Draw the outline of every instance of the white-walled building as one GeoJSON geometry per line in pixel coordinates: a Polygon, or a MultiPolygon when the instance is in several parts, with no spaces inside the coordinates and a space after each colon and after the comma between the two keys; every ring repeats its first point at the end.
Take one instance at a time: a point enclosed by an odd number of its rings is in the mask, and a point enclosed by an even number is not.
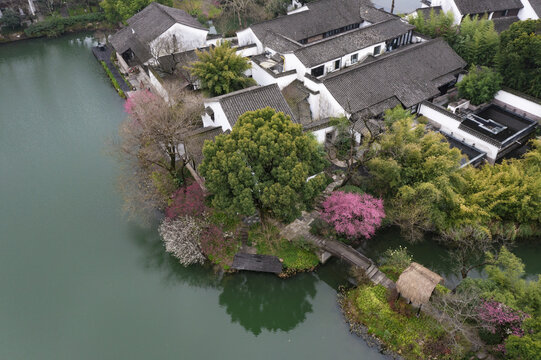
{"type": "Polygon", "coordinates": [[[453,13],[456,24],[460,24],[466,16],[474,17],[476,15],[480,17],[486,15],[489,20],[493,20],[497,30],[500,31],[507,29],[511,23],[521,20],[534,19],[538,19],[541,14],[541,0],[424,0],[422,2],[424,7],[434,7],[435,9],[453,13]]]}
{"type": "Polygon", "coordinates": [[[207,46],[208,29],[203,26],[194,18],[182,10],[165,6],[153,1],[151,4],[127,20],[128,26],[118,31],[110,37],[110,42],[117,53],[122,56],[125,61],[129,63],[133,62],[146,65],[156,63],[158,58],[176,53],[179,53],[207,46]]]}
{"type": "Polygon", "coordinates": [[[443,134],[454,138],[466,145],[474,148],[485,155],[488,162],[493,163],[512,151],[525,145],[534,134],[538,123],[510,109],[494,104],[488,104],[474,111],[464,110],[454,113],[437,105],[428,102],[424,102],[420,105],[418,113],[428,118],[431,123],[443,134]]]}
{"type": "MultiPolygon", "coordinates": [[[[321,0],[309,3],[285,16],[253,25],[237,33],[239,46],[255,45],[257,54],[251,57],[252,63],[251,75],[259,85],[277,84],[284,92],[293,85],[306,95],[304,99],[310,108],[312,123],[318,124],[331,117],[347,116],[356,121],[359,115],[377,116],[387,109],[399,104],[412,109],[419,103],[445,92],[448,86],[454,84],[465,63],[447,44],[439,40],[428,41],[413,34],[413,26],[396,16],[375,8],[366,0],[321,0]]],[[[304,127],[310,127],[310,123],[302,121],[304,127]]]]}

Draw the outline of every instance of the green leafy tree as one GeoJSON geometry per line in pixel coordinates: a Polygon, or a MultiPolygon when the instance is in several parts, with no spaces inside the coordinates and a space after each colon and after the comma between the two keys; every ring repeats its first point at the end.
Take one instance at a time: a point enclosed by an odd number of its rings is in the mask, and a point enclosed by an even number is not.
{"type": "Polygon", "coordinates": [[[510,359],[535,360],[539,358],[539,354],[541,354],[541,317],[538,316],[527,319],[523,322],[522,328],[524,331],[524,335],[520,337],[516,335],[512,335],[508,337],[505,344],[506,356],[510,359]]]}
{"type": "Polygon", "coordinates": [[[469,72],[457,85],[459,92],[459,96],[470,100],[472,104],[477,105],[487,102],[493,99],[495,94],[501,89],[502,76],[499,73],[487,67],[478,68],[473,65],[469,72]]]}
{"type": "Polygon", "coordinates": [[[0,27],[4,27],[13,30],[18,28],[21,27],[21,15],[17,12],[11,9],[7,9],[3,11],[2,18],[0,18],[0,27]]]}
{"type": "Polygon", "coordinates": [[[520,21],[513,24],[505,31],[501,35],[501,39],[500,50],[496,58],[497,67],[503,78],[503,84],[507,86],[535,97],[541,97],[541,63],[541,19],[537,20],[532,20],[520,21]]]}
{"type": "Polygon", "coordinates": [[[467,288],[471,287],[478,290],[482,298],[500,302],[516,310],[520,310],[534,317],[541,316],[541,277],[534,281],[529,281],[525,279],[525,273],[523,261],[505,247],[502,247],[497,255],[490,253],[485,254],[488,265],[484,269],[487,275],[487,279],[467,279],[462,282],[460,288],[467,288]]]}
{"type": "Polygon", "coordinates": [[[498,34],[494,28],[494,23],[485,16],[480,19],[477,15],[473,18],[468,16],[463,19],[460,25],[459,31],[454,49],[468,64],[475,64],[485,66],[493,66],[499,47],[500,39],[498,34]]]}
{"type": "Polygon", "coordinates": [[[463,199],[456,191],[453,184],[460,180],[459,171],[461,153],[456,149],[451,149],[441,134],[430,131],[426,132],[423,124],[414,125],[411,117],[404,114],[405,118],[395,120],[389,130],[381,136],[371,150],[372,154],[366,164],[371,176],[369,186],[371,190],[385,197],[389,216],[395,224],[400,226],[405,236],[412,240],[416,240],[421,237],[423,232],[447,227],[452,220],[469,217],[462,213],[469,210],[461,206],[463,199]]]}
{"type": "Polygon", "coordinates": [[[314,138],[303,133],[301,125],[292,123],[288,116],[267,107],[256,111],[248,112],[240,116],[230,134],[223,134],[216,137],[214,141],[206,141],[203,150],[204,159],[198,170],[205,179],[207,189],[213,194],[212,203],[214,207],[252,216],[257,210],[263,218],[267,215],[287,221],[294,219],[304,207],[305,203],[311,200],[322,190],[326,183],[325,176],[321,174],[307,181],[308,177],[321,171],[325,167],[324,152],[314,138]]]}
{"type": "Polygon", "coordinates": [[[164,5],[169,6],[173,6],[173,0],[101,0],[100,5],[104,11],[107,19],[112,22],[125,21],[136,13],[144,8],[152,2],[155,1],[164,5]]]}
{"type": "Polygon", "coordinates": [[[203,52],[195,50],[199,60],[195,62],[188,68],[193,76],[196,76],[201,82],[202,89],[206,91],[212,96],[217,96],[241,89],[255,84],[254,80],[245,76],[244,72],[251,68],[248,58],[242,56],[237,54],[235,49],[231,48],[230,43],[225,41],[208,51],[203,52]]]}
{"type": "Polygon", "coordinates": [[[409,23],[415,26],[417,31],[422,34],[432,37],[443,37],[452,47],[457,40],[458,29],[454,22],[454,14],[450,11],[446,13],[442,12],[436,13],[432,8],[428,18],[425,18],[423,13],[419,11],[416,17],[410,15],[408,18],[409,23]]]}

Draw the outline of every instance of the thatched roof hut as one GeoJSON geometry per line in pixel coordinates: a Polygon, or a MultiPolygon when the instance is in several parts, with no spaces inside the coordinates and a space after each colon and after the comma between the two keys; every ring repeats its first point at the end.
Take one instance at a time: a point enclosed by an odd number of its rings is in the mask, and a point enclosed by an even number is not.
{"type": "Polygon", "coordinates": [[[396,287],[399,294],[410,301],[414,306],[420,306],[428,302],[434,289],[435,289],[436,285],[443,282],[443,278],[420,264],[413,262],[410,266],[403,271],[396,283],[396,287]]]}

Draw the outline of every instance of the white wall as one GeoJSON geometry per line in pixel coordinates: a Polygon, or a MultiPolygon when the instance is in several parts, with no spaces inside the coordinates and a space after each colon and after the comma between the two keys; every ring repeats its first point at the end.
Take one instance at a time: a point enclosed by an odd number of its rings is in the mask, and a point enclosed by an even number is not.
{"type": "Polygon", "coordinates": [[[207,113],[202,115],[203,125],[204,127],[215,126],[221,126],[223,132],[227,131],[232,129],[232,128],[225,114],[221,105],[218,101],[205,101],[204,104],[205,108],[210,107],[214,112],[214,122],[207,113]]]}
{"type": "Polygon", "coordinates": [[[325,128],[310,132],[314,135],[319,144],[324,144],[326,140],[326,135],[327,133],[335,131],[335,128],[332,126],[325,128]]]}
{"type": "Polygon", "coordinates": [[[163,56],[171,53],[171,51],[160,51],[160,42],[165,41],[168,39],[172,39],[172,36],[175,35],[177,52],[192,50],[197,48],[206,46],[206,38],[209,30],[198,29],[177,23],[176,23],[149,44],[153,55],[163,56]]]}
{"type": "Polygon", "coordinates": [[[462,140],[467,144],[476,148],[487,154],[487,158],[489,162],[493,163],[497,157],[499,151],[498,147],[490,144],[460,129],[459,128],[460,122],[450,116],[448,116],[443,113],[425,105],[421,104],[419,107],[418,114],[422,115],[441,126],[441,132],[447,133],[460,140],[462,140]]]}
{"type": "Polygon", "coordinates": [[[380,45],[380,52],[378,55],[385,52],[385,41],[356,51],[334,59],[325,63],[316,65],[304,71],[310,73],[312,69],[324,65],[324,72],[323,76],[330,72],[339,71],[334,69],[334,63],[336,60],[340,60],[340,68],[338,69],[343,69],[344,67],[348,67],[355,64],[350,62],[352,54],[358,54],[358,62],[362,62],[368,56],[373,54],[376,47],[380,45]]]}
{"type": "Polygon", "coordinates": [[[535,20],[540,18],[539,17],[534,10],[529,1],[530,0],[521,0],[522,3],[524,7],[523,8],[519,10],[518,16],[520,20],[524,20],[531,19],[535,20]]]}
{"type": "Polygon", "coordinates": [[[502,90],[500,90],[495,94],[495,99],[507,104],[513,107],[541,118],[541,105],[531,101],[527,99],[502,90]]]}
{"type": "Polygon", "coordinates": [[[256,55],[258,54],[257,52],[258,50],[256,45],[254,43],[254,46],[241,49],[236,48],[236,53],[241,56],[247,57],[256,55]]]}
{"type": "Polygon", "coordinates": [[[304,79],[304,74],[310,71],[302,64],[302,63],[295,54],[283,54],[284,60],[284,71],[286,71],[295,70],[297,74],[297,79],[301,81],[305,80],[304,79]]]}
{"type": "Polygon", "coordinates": [[[260,54],[264,52],[263,45],[256,36],[250,28],[248,28],[237,32],[238,46],[243,46],[251,44],[256,44],[257,46],[257,54],[260,54]]]}
{"type": "Polygon", "coordinates": [[[304,82],[305,87],[314,92],[320,92],[316,95],[310,94],[308,100],[314,120],[330,117],[337,117],[347,115],[346,111],[341,106],[322,83],[317,83],[305,77],[304,82]]]}
{"type": "Polygon", "coordinates": [[[162,85],[159,79],[155,76],[153,71],[149,71],[149,75],[148,76],[151,84],[159,95],[162,96],[168,103],[169,99],[168,94],[166,90],[162,85]]]}
{"type": "Polygon", "coordinates": [[[285,76],[275,77],[268,72],[253,61],[251,61],[252,67],[251,71],[252,78],[256,81],[258,85],[264,86],[272,84],[276,84],[279,86],[280,90],[292,83],[297,78],[297,74],[293,73],[285,76]]]}

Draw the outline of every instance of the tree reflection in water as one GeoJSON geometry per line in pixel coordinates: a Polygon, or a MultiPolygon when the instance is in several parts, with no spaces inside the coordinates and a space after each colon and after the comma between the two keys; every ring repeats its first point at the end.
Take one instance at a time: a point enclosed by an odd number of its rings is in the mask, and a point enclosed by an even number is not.
{"type": "Polygon", "coordinates": [[[310,300],[314,298],[316,291],[315,285],[317,280],[316,276],[312,274],[301,274],[289,279],[281,279],[272,274],[238,273],[224,278],[222,282],[223,290],[219,297],[219,304],[225,308],[233,322],[237,322],[256,336],[260,334],[263,329],[271,331],[290,331],[306,319],[306,314],[312,312],[312,304],[310,300]]]}
{"type": "Polygon", "coordinates": [[[281,279],[275,275],[243,272],[222,276],[214,272],[210,266],[191,266],[187,268],[183,266],[172,256],[166,252],[154,225],[147,228],[133,225],[130,238],[144,253],[141,259],[142,268],[161,272],[167,285],[172,286],[183,284],[195,287],[222,289],[219,299],[219,303],[231,317],[232,322],[237,322],[247,330],[257,336],[261,333],[263,329],[271,331],[290,331],[306,319],[306,314],[312,312],[312,300],[316,294],[316,284],[318,277],[314,274],[300,274],[288,279],[281,279]]]}

